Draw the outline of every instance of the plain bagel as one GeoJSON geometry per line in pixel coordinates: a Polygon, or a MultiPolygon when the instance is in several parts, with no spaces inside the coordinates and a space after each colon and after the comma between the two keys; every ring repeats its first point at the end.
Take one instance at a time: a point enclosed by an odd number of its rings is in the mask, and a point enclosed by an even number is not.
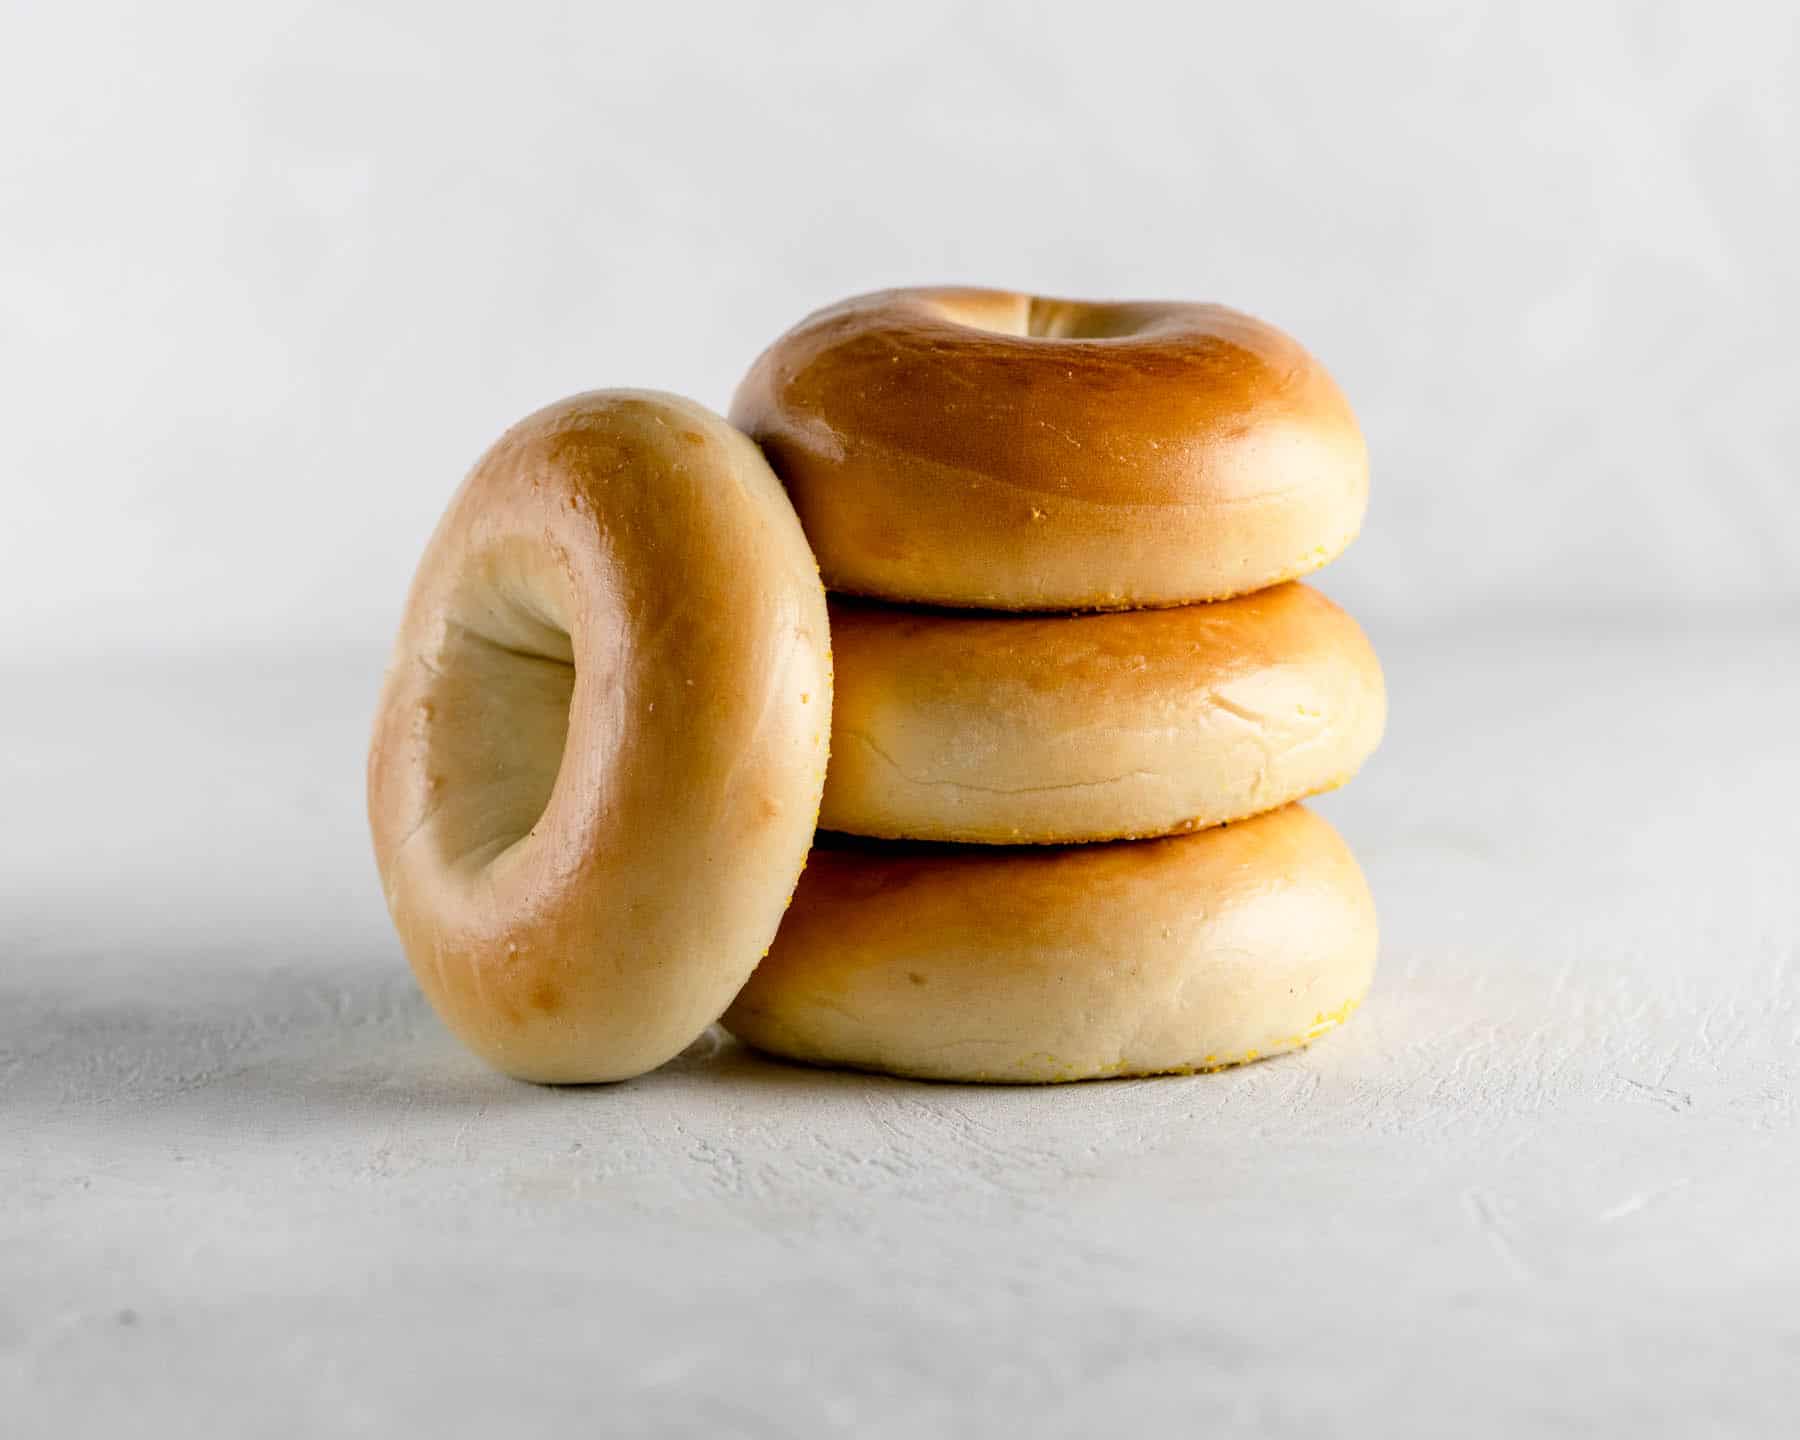
{"type": "Polygon", "coordinates": [[[1246,817],[1344,783],[1377,746],[1387,709],[1379,663],[1357,623],[1317,591],[1292,583],[1217,604],[1071,617],[976,615],[830,600],[835,668],[832,754],[820,821],[826,828],[868,836],[985,843],[1058,843],[1159,835],[1246,817]]]}
{"type": "Polygon", "coordinates": [[[1214,304],[1085,303],[983,289],[889,290],[844,301],[805,318],[759,357],[736,392],[730,417],[762,446],[791,494],[830,589],[891,600],[988,609],[1058,611],[1186,604],[1242,594],[1311,572],[1341,552],[1357,533],[1367,501],[1366,446],[1346,400],[1323,368],[1291,338],[1263,322],[1214,304]]]}
{"type": "Polygon", "coordinates": [[[1374,970],[1378,935],[1373,902],[1353,856],[1328,824],[1296,804],[1226,828],[1131,844],[1001,850],[841,841],[816,849],[772,950],[723,1018],[730,1032],[756,1048],[792,1059],[942,1080],[1040,1082],[1213,1069],[1301,1047],[1340,1024],[1364,997],[1374,970]]]}
{"type": "Polygon", "coordinates": [[[379,705],[368,768],[369,819],[389,909],[420,984],[439,1014],[470,1047],[504,1072],[539,1081],[598,1081],[637,1075],[678,1053],[719,1016],[768,947],[807,856],[824,779],[831,693],[827,612],[815,565],[788,499],[754,445],[707,410],[674,396],[621,390],[580,395],[539,412],[512,429],[481,459],[451,504],[419,566],[379,705]]]}

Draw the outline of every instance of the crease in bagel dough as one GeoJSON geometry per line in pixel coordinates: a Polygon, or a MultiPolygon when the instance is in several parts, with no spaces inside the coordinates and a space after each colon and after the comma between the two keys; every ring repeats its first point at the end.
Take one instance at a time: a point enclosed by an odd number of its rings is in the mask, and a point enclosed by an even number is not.
{"type": "Polygon", "coordinates": [[[909,773],[865,732],[860,731],[841,732],[837,738],[857,742],[870,750],[909,784],[922,786],[947,787],[984,794],[1007,795],[1022,795],[1082,790],[1119,785],[1135,779],[1149,778],[1154,772],[1143,770],[1134,770],[1099,779],[1048,783],[1015,787],[996,786],[950,778],[928,778],[909,773]]]}

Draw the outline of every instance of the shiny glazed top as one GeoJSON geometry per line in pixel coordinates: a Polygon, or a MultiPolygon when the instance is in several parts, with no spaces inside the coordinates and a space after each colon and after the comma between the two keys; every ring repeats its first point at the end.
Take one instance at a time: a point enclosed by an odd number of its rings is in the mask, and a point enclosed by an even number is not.
{"type": "Polygon", "coordinates": [[[1264,322],[1214,304],[1088,303],[982,289],[892,290],[849,299],[806,318],[760,356],[736,392],[730,418],[758,442],[790,492],[830,588],[889,600],[1009,610],[1105,609],[1179,604],[1238,595],[1313,571],[1340,552],[1359,529],[1367,498],[1367,449],[1346,400],[1323,368],[1296,342],[1264,322]]]}

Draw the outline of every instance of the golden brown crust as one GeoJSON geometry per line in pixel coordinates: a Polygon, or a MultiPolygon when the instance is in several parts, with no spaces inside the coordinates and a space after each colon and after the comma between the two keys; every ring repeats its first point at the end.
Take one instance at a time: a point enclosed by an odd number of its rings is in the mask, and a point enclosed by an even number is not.
{"type": "Polygon", "coordinates": [[[1347,402],[1322,367],[1295,342],[1263,322],[1213,304],[1064,302],[999,291],[950,288],[888,291],[854,298],[808,316],[757,359],[732,401],[731,419],[760,443],[790,491],[830,589],[898,601],[1017,611],[1112,609],[1180,604],[1239,595],[1311,572],[1340,552],[1356,534],[1367,500],[1367,450],[1347,402]]]}
{"type": "Polygon", "coordinates": [[[723,1019],[745,1043],[793,1059],[944,1080],[1042,1082],[1219,1068],[1296,1048],[1340,1024],[1366,994],[1374,969],[1378,935],[1372,899],[1350,850],[1325,822],[1296,804],[1237,824],[1170,839],[1052,849],[983,849],[838,840],[816,848],[772,949],[723,1019]]]}
{"type": "Polygon", "coordinates": [[[369,818],[389,908],[421,986],[451,1029],[495,1067],[544,1082],[610,1080],[637,1074],[676,1054],[722,1011],[769,943],[807,853],[822,788],[830,708],[828,626],[821,583],[791,507],[755,447],[708,410],[672,396],[624,391],[584,394],[539,412],[511,430],[483,457],[455,498],[420,563],[381,698],[369,760],[369,818]]]}
{"type": "Polygon", "coordinates": [[[996,844],[1064,843],[1167,834],[1246,817],[1341,784],[1373,753],[1385,723],[1385,694],[1379,663],[1358,625],[1336,605],[1306,585],[1288,584],[1229,601],[1170,609],[1065,617],[1001,616],[909,609],[836,599],[829,602],[836,662],[832,752],[821,816],[824,827],[866,836],[996,844]]]}

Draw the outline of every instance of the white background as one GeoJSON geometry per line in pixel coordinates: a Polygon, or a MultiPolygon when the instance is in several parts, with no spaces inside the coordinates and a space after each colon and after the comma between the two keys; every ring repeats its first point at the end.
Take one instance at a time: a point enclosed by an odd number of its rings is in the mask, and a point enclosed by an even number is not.
{"type": "Polygon", "coordinates": [[[1475,615],[1743,607],[1800,593],[1800,394],[1796,23],[1782,5],[960,5],[332,5],[289,3],[11,8],[0,56],[0,475],[0,644],[41,650],[386,643],[415,557],[452,486],[506,424],[564,393],[610,384],[672,388],[720,409],[754,353],[804,312],[850,292],[950,280],[1075,295],[1214,298],[1275,320],[1324,358],[1360,410],[1375,461],[1368,535],[1326,582],[1373,626],[1475,615]]]}
{"type": "Polygon", "coordinates": [[[1799,24],[1778,4],[988,5],[67,5],[0,1],[0,1430],[29,1439],[97,1435],[1083,1435],[1768,1437],[1792,1429],[1800,1354],[1800,742],[1799,24]],[[715,1038],[628,1086],[547,1091],[495,1077],[455,1046],[415,990],[383,911],[362,814],[362,755],[379,674],[413,564],[453,485],[505,425],[562,394],[607,384],[668,387],[720,408],[755,352],[812,306],[877,286],[951,280],[1087,297],[1213,297],[1281,323],[1327,361],[1362,416],[1375,463],[1369,528],[1321,582],[1365,622],[1387,669],[1393,718],[1382,752],[1322,807],[1363,860],[1383,916],[1382,974],[1356,1021],[1312,1050],[1217,1076],[1033,1090],[930,1086],[785,1068],[715,1038]]]}

